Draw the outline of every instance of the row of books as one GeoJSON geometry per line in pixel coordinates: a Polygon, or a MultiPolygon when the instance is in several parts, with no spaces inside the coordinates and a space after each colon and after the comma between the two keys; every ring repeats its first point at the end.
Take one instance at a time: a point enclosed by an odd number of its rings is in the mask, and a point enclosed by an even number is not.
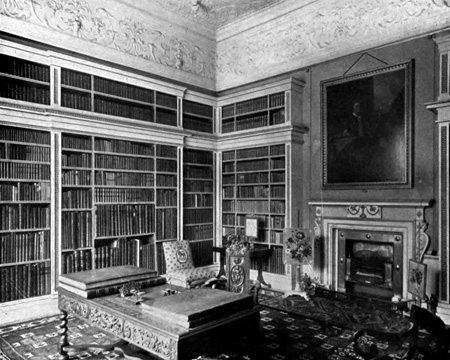
{"type": "Polygon", "coordinates": [[[271,159],[270,168],[273,169],[284,169],[285,167],[285,159],[284,157],[282,158],[275,158],[271,159]]]}
{"type": "Polygon", "coordinates": [[[270,189],[271,198],[285,198],[286,191],[285,186],[271,186],[270,189]]]}
{"type": "Polygon", "coordinates": [[[63,189],[62,194],[62,209],[71,209],[90,208],[92,205],[92,198],[90,189],[63,189]]]}
{"type": "Polygon", "coordinates": [[[284,106],[285,104],[285,95],[286,94],[283,92],[278,93],[269,95],[269,103],[270,107],[275,107],[284,106]]]}
{"type": "Polygon", "coordinates": [[[242,173],[236,174],[237,182],[239,184],[248,184],[259,183],[257,184],[264,183],[268,183],[269,181],[269,173],[265,172],[258,172],[256,173],[242,173]]]}
{"type": "Polygon", "coordinates": [[[2,125],[0,128],[0,140],[11,141],[16,142],[37,144],[50,145],[50,133],[48,132],[11,127],[2,125]]]}
{"type": "Polygon", "coordinates": [[[16,233],[0,234],[0,264],[4,264],[22,262],[26,262],[38,260],[46,260],[50,259],[50,234],[48,230],[44,231],[21,233],[16,233]]]}
{"type": "Polygon", "coordinates": [[[155,152],[155,148],[153,144],[133,142],[122,140],[113,139],[95,138],[95,151],[108,152],[137,155],[150,156],[154,156],[155,152]]]}
{"type": "Polygon", "coordinates": [[[270,204],[270,212],[273,213],[285,213],[286,211],[286,202],[282,200],[278,200],[276,201],[271,201],[270,204]]]}
{"type": "Polygon", "coordinates": [[[91,75],[71,70],[63,68],[61,70],[61,84],[69,86],[83,89],[87,90],[91,90],[91,83],[92,85],[91,75]]]}
{"type": "Polygon", "coordinates": [[[267,186],[241,186],[237,187],[237,197],[242,198],[268,198],[269,196],[269,187],[267,186]]]}
{"type": "Polygon", "coordinates": [[[234,104],[230,104],[230,105],[223,106],[221,110],[222,114],[222,119],[226,118],[233,117],[235,113],[235,108],[234,104]]]}
{"type": "Polygon", "coordinates": [[[156,155],[157,157],[161,157],[168,158],[177,159],[177,147],[175,146],[158,144],[157,146],[156,144],[156,155]]]}
{"type": "Polygon", "coordinates": [[[186,166],[184,166],[183,173],[185,179],[213,179],[213,171],[212,167],[202,167],[190,165],[186,166]]]}
{"type": "MultiPolygon", "coordinates": [[[[262,267],[262,271],[278,274],[285,275],[285,266],[283,260],[283,248],[276,246],[272,247],[272,251],[270,255],[267,260],[263,260],[262,267]]],[[[256,260],[251,260],[251,268],[257,270],[257,264],[256,260]]]]}
{"type": "Polygon", "coordinates": [[[137,156],[130,157],[126,156],[116,156],[112,155],[96,154],[95,157],[95,167],[105,169],[130,170],[135,170],[143,172],[152,171],[154,170],[154,158],[135,157],[137,156]]]}
{"type": "Polygon", "coordinates": [[[156,108],[156,118],[155,122],[159,124],[161,124],[173,126],[177,126],[178,124],[178,117],[177,110],[171,110],[160,108],[156,108]]]}
{"type": "Polygon", "coordinates": [[[265,146],[263,147],[252,148],[246,149],[241,149],[236,151],[236,159],[239,160],[246,159],[250,159],[262,157],[267,157],[269,154],[269,147],[265,146]]]}
{"type": "Polygon", "coordinates": [[[86,150],[92,150],[92,141],[91,137],[75,135],[64,133],[62,135],[62,146],[63,150],[67,149],[86,150]]]}
{"type": "Polygon", "coordinates": [[[3,73],[25,78],[32,79],[40,81],[50,83],[50,67],[48,66],[25,60],[2,54],[0,56],[0,72],[3,73]]]}
{"type": "Polygon", "coordinates": [[[227,200],[223,201],[222,208],[223,206],[223,211],[228,212],[235,212],[256,213],[261,213],[259,214],[269,213],[269,200],[227,200]]]}
{"type": "Polygon", "coordinates": [[[284,183],[285,181],[286,176],[285,174],[285,170],[281,170],[283,171],[275,172],[271,172],[270,175],[270,179],[271,183],[284,183]]]}
{"type": "Polygon", "coordinates": [[[120,242],[118,246],[114,247],[106,245],[106,246],[95,247],[95,255],[94,264],[96,269],[112,267],[112,266],[129,265],[139,266],[140,262],[141,254],[141,247],[139,239],[128,239],[125,244],[121,243],[120,242]]]}
{"type": "Polygon", "coordinates": [[[207,208],[203,209],[204,208],[193,209],[189,208],[191,209],[185,209],[183,213],[183,218],[184,224],[196,224],[209,223],[213,223],[214,219],[214,213],[211,209],[207,208]]]}
{"type": "Polygon", "coordinates": [[[156,203],[158,207],[166,207],[177,206],[177,190],[173,189],[157,189],[156,203]]]}
{"type": "Polygon", "coordinates": [[[50,294],[51,290],[51,265],[50,261],[4,267],[0,267],[0,302],[5,302],[40,296],[50,294]]]}
{"type": "Polygon", "coordinates": [[[177,175],[159,174],[157,174],[156,177],[156,186],[159,187],[177,187],[178,183],[177,179],[177,175]]]}
{"type": "MultiPolygon", "coordinates": [[[[284,237],[284,235],[282,231],[278,232],[279,231],[271,231],[270,234],[270,243],[273,244],[279,245],[283,245],[284,237]]],[[[279,228],[280,230],[284,228],[284,225],[283,228],[279,228]]]]}
{"type": "Polygon", "coordinates": [[[92,166],[92,157],[90,153],[79,153],[67,152],[63,152],[61,158],[61,163],[63,167],[70,167],[91,168],[92,166]]]}
{"type": "Polygon", "coordinates": [[[156,163],[156,170],[159,172],[171,172],[176,173],[177,171],[177,164],[178,164],[176,160],[167,159],[157,158],[156,163]]]}
{"type": "Polygon", "coordinates": [[[183,203],[185,208],[204,207],[210,207],[212,208],[214,203],[214,199],[212,194],[184,194],[183,197],[183,203]]]}
{"type": "Polygon", "coordinates": [[[268,115],[266,114],[262,114],[260,115],[246,116],[242,118],[237,118],[236,121],[236,131],[251,129],[261,127],[267,126],[268,124],[268,115]]]}
{"type": "Polygon", "coordinates": [[[105,186],[127,186],[150,187],[154,187],[154,174],[152,173],[111,172],[109,171],[95,171],[95,185],[105,186]]]}
{"type": "Polygon", "coordinates": [[[177,237],[177,208],[168,208],[164,209],[157,209],[156,216],[156,236],[157,240],[176,239],[177,237]]]}
{"type": "Polygon", "coordinates": [[[144,88],[123,83],[113,80],[94,76],[94,91],[102,93],[143,102],[152,103],[154,102],[154,91],[149,89],[144,88]]]}
{"type": "Polygon", "coordinates": [[[46,146],[27,145],[21,144],[7,144],[10,145],[6,147],[6,159],[26,161],[39,162],[50,162],[50,147],[46,146]]]}
{"type": "Polygon", "coordinates": [[[7,183],[0,183],[0,201],[41,201],[45,202],[50,201],[51,195],[51,186],[50,182],[19,182],[15,184],[7,183]]]}
{"type": "Polygon", "coordinates": [[[70,89],[66,89],[62,88],[61,91],[61,106],[73,109],[88,111],[92,111],[92,99],[91,94],[70,89]]]}
{"type": "Polygon", "coordinates": [[[96,213],[96,225],[97,223],[96,232],[98,237],[118,236],[134,234],[142,234],[153,233],[155,225],[153,221],[155,214],[155,204],[137,204],[129,205],[121,204],[119,205],[98,205],[96,213]]]}
{"type": "Polygon", "coordinates": [[[211,133],[213,132],[213,124],[212,119],[196,118],[193,116],[184,114],[183,117],[183,128],[202,132],[211,133]]]}
{"type": "Polygon", "coordinates": [[[212,118],[213,116],[213,108],[212,106],[199,103],[187,100],[183,100],[183,112],[212,118]]]}
{"type": "Polygon", "coordinates": [[[36,180],[50,180],[50,165],[44,164],[28,163],[24,163],[4,162],[0,161],[0,179],[13,179],[36,180]]]}
{"type": "Polygon", "coordinates": [[[10,79],[0,75],[0,81],[2,85],[0,87],[0,97],[29,102],[46,105],[50,105],[50,86],[43,86],[40,84],[28,83],[28,82],[15,79],[10,79]]]}
{"type": "Polygon", "coordinates": [[[262,110],[268,108],[268,100],[267,96],[262,96],[264,97],[261,97],[249,100],[242,101],[235,104],[235,109],[236,115],[262,110]]]}
{"type": "Polygon", "coordinates": [[[269,163],[267,159],[260,159],[258,160],[253,160],[241,161],[236,163],[236,171],[240,172],[245,171],[255,171],[266,170],[268,169],[268,165],[269,163]]]}
{"type": "Polygon", "coordinates": [[[147,188],[95,188],[95,195],[94,199],[96,203],[113,202],[119,203],[132,202],[153,202],[155,197],[154,196],[154,190],[147,188]]]}
{"type": "Polygon", "coordinates": [[[270,117],[270,125],[274,125],[281,124],[285,123],[285,111],[284,109],[281,109],[271,112],[270,117]]]}
{"type": "Polygon", "coordinates": [[[75,170],[62,169],[61,178],[62,185],[72,185],[79,186],[79,185],[83,186],[90,185],[92,184],[91,179],[91,171],[75,170]]]}
{"type": "Polygon", "coordinates": [[[211,223],[212,224],[192,225],[185,225],[183,228],[183,233],[184,239],[189,240],[195,240],[212,239],[213,237],[213,224],[211,223]]]}
{"type": "Polygon", "coordinates": [[[44,204],[14,204],[12,205],[0,205],[0,230],[37,229],[50,227],[50,209],[48,205],[44,204]]]}
{"type": "Polygon", "coordinates": [[[62,249],[72,249],[88,247],[92,247],[92,213],[89,211],[80,211],[76,212],[62,212],[62,229],[61,243],[62,249]]]}
{"type": "Polygon", "coordinates": [[[176,110],[178,101],[177,96],[172,95],[163,93],[161,92],[156,92],[156,104],[159,105],[174,109],[176,110]]]}
{"type": "Polygon", "coordinates": [[[63,252],[61,255],[61,273],[64,274],[82,271],[91,270],[92,268],[92,250],[88,249],[86,250],[78,250],[70,252],[63,252]]]}
{"type": "Polygon", "coordinates": [[[109,115],[116,116],[150,122],[154,122],[154,110],[153,106],[149,105],[143,105],[129,101],[119,101],[114,98],[109,98],[104,96],[100,96],[96,95],[94,98],[94,112],[109,115]]]}
{"type": "Polygon", "coordinates": [[[211,151],[207,151],[194,149],[184,149],[183,156],[183,160],[186,165],[195,164],[209,165],[213,165],[213,154],[211,151]]]}
{"type": "Polygon", "coordinates": [[[195,193],[201,192],[212,193],[213,191],[214,185],[212,180],[208,181],[194,180],[184,181],[184,191],[187,192],[197,192],[195,193]]]}
{"type": "Polygon", "coordinates": [[[235,130],[235,124],[234,119],[230,120],[222,120],[222,123],[221,132],[225,134],[226,133],[234,132],[235,130]]]}

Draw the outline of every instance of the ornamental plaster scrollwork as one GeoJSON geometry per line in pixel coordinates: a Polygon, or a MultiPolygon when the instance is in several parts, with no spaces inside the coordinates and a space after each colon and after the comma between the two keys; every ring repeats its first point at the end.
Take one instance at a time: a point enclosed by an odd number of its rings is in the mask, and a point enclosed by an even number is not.
{"type": "Polygon", "coordinates": [[[82,0],[0,0],[0,15],[40,25],[68,35],[76,37],[85,41],[114,49],[127,54],[209,79],[215,79],[215,51],[202,49],[199,45],[183,38],[184,33],[178,37],[173,29],[161,29],[148,18],[148,22],[133,20],[140,15],[129,16],[129,11],[126,12],[116,8],[116,13],[122,12],[127,13],[128,17],[122,17],[102,7],[97,7],[92,3],[82,0]]]}
{"type": "Polygon", "coordinates": [[[307,66],[327,59],[328,54],[339,54],[343,55],[385,43],[389,40],[395,41],[406,36],[414,36],[421,32],[428,32],[431,27],[446,26],[450,12],[442,10],[450,8],[450,0],[375,0],[350,0],[344,2],[316,1],[283,16],[283,21],[273,21],[270,25],[257,26],[218,43],[217,77],[219,89],[239,82],[238,76],[256,77],[266,69],[282,71],[292,70],[294,59],[297,67],[307,66]],[[253,39],[250,44],[247,39],[253,39]],[[278,41],[271,41],[272,37],[278,41]]]}
{"type": "Polygon", "coordinates": [[[425,254],[428,248],[430,243],[430,239],[429,235],[424,231],[426,231],[428,227],[428,223],[421,221],[416,221],[416,235],[415,248],[416,246],[415,253],[415,259],[420,262],[422,262],[425,254]]]}

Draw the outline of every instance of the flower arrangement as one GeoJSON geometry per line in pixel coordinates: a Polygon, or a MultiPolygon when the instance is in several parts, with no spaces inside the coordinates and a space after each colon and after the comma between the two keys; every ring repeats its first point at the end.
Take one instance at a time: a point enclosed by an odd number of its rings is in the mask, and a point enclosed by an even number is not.
{"type": "Polygon", "coordinates": [[[238,235],[230,234],[225,237],[223,243],[226,248],[229,249],[230,253],[235,254],[242,254],[247,250],[252,249],[254,246],[253,242],[250,241],[250,238],[244,235],[238,235]]]}
{"type": "Polygon", "coordinates": [[[298,231],[292,236],[287,238],[286,243],[286,254],[292,259],[296,261],[300,264],[304,264],[307,259],[311,257],[312,253],[311,238],[305,234],[306,233],[302,231],[298,231]]]}

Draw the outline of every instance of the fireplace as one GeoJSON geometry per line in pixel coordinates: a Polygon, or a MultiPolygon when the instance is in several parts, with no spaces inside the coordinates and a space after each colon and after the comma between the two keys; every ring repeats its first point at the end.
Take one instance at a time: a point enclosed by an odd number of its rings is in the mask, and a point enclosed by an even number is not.
{"type": "Polygon", "coordinates": [[[429,206],[431,202],[421,200],[415,201],[393,202],[368,202],[324,201],[309,201],[310,206],[314,207],[315,219],[314,233],[315,237],[314,254],[314,263],[315,271],[320,274],[321,280],[326,287],[331,290],[391,300],[408,299],[412,297],[408,292],[407,279],[409,259],[419,260],[423,257],[429,242],[429,237],[425,232],[427,225],[424,219],[425,208],[429,206]]]}
{"type": "Polygon", "coordinates": [[[338,251],[339,255],[338,272],[338,288],[342,291],[386,299],[390,300],[395,297],[402,297],[402,291],[403,265],[402,261],[403,241],[403,237],[401,233],[345,229],[338,232],[338,251]]]}

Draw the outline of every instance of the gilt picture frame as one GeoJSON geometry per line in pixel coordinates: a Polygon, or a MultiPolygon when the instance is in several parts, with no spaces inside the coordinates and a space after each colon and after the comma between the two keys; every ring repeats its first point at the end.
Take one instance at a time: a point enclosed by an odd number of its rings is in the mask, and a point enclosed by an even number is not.
{"type": "Polygon", "coordinates": [[[378,68],[370,71],[357,73],[321,82],[322,185],[323,189],[374,188],[408,188],[412,186],[411,166],[412,132],[412,86],[413,60],[404,63],[378,68]]]}

